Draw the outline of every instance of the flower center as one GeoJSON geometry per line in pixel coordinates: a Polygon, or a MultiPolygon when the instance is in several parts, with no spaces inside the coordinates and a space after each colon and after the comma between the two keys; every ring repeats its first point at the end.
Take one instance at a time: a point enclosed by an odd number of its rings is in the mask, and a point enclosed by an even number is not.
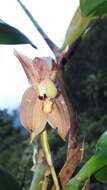
{"type": "Polygon", "coordinates": [[[38,97],[42,102],[43,107],[43,111],[46,113],[50,113],[51,112],[53,107],[53,102],[54,104],[53,100],[57,95],[57,89],[55,85],[52,80],[48,79],[47,79],[43,81],[38,85],[38,97]]]}
{"type": "Polygon", "coordinates": [[[48,79],[47,79],[43,81],[38,85],[38,93],[40,97],[44,97],[42,98],[43,100],[45,96],[46,97],[50,98],[51,99],[55,98],[57,95],[57,89],[55,85],[52,80],[48,79]]]}

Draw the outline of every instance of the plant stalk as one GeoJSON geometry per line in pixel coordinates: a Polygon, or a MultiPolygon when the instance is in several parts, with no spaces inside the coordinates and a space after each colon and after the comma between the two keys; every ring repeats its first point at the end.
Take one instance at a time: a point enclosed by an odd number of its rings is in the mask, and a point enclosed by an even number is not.
{"type": "Polygon", "coordinates": [[[20,0],[17,0],[17,1],[20,5],[24,11],[31,21],[35,27],[41,35],[50,48],[54,54],[56,58],[59,57],[60,53],[60,48],[58,47],[57,46],[48,36],[43,30],[38,23],[34,18],[30,12],[20,0]]]}
{"type": "Polygon", "coordinates": [[[41,135],[41,139],[42,147],[44,151],[48,165],[49,165],[50,169],[54,184],[56,190],[60,190],[60,188],[58,180],[54,167],[52,159],[49,145],[48,141],[48,137],[47,132],[48,131],[44,130],[41,135]]]}

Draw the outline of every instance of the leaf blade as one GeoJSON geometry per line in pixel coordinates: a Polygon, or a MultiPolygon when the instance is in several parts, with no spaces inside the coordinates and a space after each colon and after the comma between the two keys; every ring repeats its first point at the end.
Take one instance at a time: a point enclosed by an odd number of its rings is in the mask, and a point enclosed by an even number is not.
{"type": "MultiPolygon", "coordinates": [[[[80,4],[81,10],[83,14],[83,15],[87,16],[91,14],[92,13],[98,11],[96,10],[100,8],[100,6],[101,6],[105,3],[107,3],[107,0],[93,0],[90,4],[90,0],[80,0],[80,4]]],[[[104,8],[105,10],[105,5],[104,8]]],[[[106,11],[107,13],[107,8],[106,11]]],[[[102,13],[103,15],[103,10],[102,13]]],[[[98,15],[98,12],[97,13],[98,15]]]]}
{"type": "Polygon", "coordinates": [[[12,44],[10,45],[19,44],[29,44],[35,48],[37,47],[24,35],[24,34],[17,29],[12,26],[8,25],[8,24],[1,20],[0,21],[0,44],[12,44]]]}
{"type": "Polygon", "coordinates": [[[107,185],[107,166],[105,167],[100,170],[95,174],[95,178],[99,181],[103,183],[106,183],[107,185]]]}
{"type": "Polygon", "coordinates": [[[63,44],[62,49],[63,50],[68,46],[70,46],[75,43],[75,42],[82,34],[89,24],[91,20],[91,17],[86,17],[82,16],[80,8],[78,8],[74,15],[73,19],[71,20],[70,24],[66,33],[65,39],[63,44]]]}

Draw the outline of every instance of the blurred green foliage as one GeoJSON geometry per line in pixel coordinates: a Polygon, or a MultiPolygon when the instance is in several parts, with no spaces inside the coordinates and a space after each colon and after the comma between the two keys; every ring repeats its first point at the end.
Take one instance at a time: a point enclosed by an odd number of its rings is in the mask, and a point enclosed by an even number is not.
{"type": "MultiPolygon", "coordinates": [[[[26,182],[27,184],[30,179],[31,181],[32,173],[31,171],[30,173],[30,169],[32,162],[31,156],[32,154],[32,147],[30,146],[29,145],[27,138],[27,134],[25,131],[24,132],[20,126],[14,127],[14,120],[17,119],[15,116],[14,112],[10,114],[6,111],[8,110],[4,110],[0,111],[0,152],[0,165],[12,175],[19,183],[21,187],[21,189],[26,186],[26,182]],[[29,161],[30,159],[30,163],[29,161]],[[28,172],[28,176],[27,174],[28,172]]],[[[5,190],[5,188],[4,188],[1,190],[5,190]]]]}
{"type": "Polygon", "coordinates": [[[8,190],[12,189],[17,190],[21,190],[20,186],[18,184],[14,178],[7,172],[1,167],[0,168],[0,189],[3,190],[8,190]]]}

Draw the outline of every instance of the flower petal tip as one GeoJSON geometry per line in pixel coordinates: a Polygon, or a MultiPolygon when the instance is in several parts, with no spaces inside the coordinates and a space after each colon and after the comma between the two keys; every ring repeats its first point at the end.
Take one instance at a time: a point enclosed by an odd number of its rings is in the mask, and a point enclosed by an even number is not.
{"type": "Polygon", "coordinates": [[[31,145],[33,141],[36,135],[35,136],[35,132],[31,132],[30,137],[30,143],[31,145]]]}

